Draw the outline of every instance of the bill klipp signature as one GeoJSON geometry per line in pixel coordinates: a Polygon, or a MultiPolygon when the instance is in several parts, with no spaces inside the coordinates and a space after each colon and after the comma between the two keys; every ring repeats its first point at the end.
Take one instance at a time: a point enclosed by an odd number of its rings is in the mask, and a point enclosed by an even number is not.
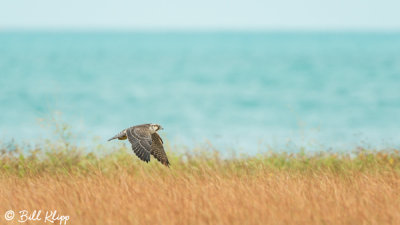
{"type": "Polygon", "coordinates": [[[20,223],[24,223],[30,221],[34,221],[53,224],[56,223],[62,224],[66,225],[70,218],[68,215],[62,215],[57,212],[57,210],[50,210],[46,211],[38,210],[32,210],[34,211],[30,212],[27,210],[23,210],[19,211],[15,214],[13,210],[10,210],[5,213],[5,218],[7,221],[16,220],[20,223]]]}

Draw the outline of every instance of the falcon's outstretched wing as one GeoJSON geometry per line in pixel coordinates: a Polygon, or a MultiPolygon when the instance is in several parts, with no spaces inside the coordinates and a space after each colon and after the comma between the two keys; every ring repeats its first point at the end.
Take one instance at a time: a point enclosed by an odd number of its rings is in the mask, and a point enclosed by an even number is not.
{"type": "Polygon", "coordinates": [[[170,163],[169,162],[166,154],[163,147],[163,142],[161,138],[157,133],[153,133],[151,136],[152,140],[151,149],[150,153],[159,161],[163,164],[169,167],[170,163]]]}
{"type": "Polygon", "coordinates": [[[132,149],[137,156],[142,160],[148,162],[150,161],[150,155],[152,142],[151,135],[148,129],[145,128],[140,126],[135,126],[137,127],[132,127],[128,129],[127,130],[127,136],[129,141],[132,145],[132,149]]]}

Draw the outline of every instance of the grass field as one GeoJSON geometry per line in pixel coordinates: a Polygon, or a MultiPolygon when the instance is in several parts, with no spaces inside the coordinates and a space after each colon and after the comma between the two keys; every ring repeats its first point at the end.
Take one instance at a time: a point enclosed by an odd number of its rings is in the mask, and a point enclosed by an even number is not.
{"type": "Polygon", "coordinates": [[[20,210],[27,210],[30,214],[35,210],[42,210],[42,220],[28,221],[23,224],[44,224],[44,212],[57,210],[57,214],[68,216],[70,220],[60,223],[78,225],[107,224],[111,225],[128,224],[320,224],[400,224],[400,153],[395,150],[372,152],[360,149],[351,155],[330,153],[306,154],[267,153],[254,156],[221,157],[217,152],[209,150],[192,150],[187,153],[176,153],[171,146],[167,147],[171,165],[170,169],[153,160],[148,164],[137,160],[128,147],[119,148],[113,147],[104,152],[105,146],[96,146],[101,153],[95,154],[65,143],[58,144],[47,143],[36,147],[22,147],[11,145],[2,145],[0,162],[0,224],[22,224],[17,221],[20,210]],[[4,216],[7,210],[15,210],[15,218],[11,221],[6,221],[4,216]]]}

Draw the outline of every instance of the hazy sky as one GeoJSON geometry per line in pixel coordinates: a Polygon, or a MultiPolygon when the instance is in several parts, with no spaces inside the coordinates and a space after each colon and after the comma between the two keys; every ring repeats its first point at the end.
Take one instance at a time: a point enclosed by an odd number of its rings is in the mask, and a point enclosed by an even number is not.
{"type": "Polygon", "coordinates": [[[110,0],[106,1],[102,0],[0,0],[0,29],[120,29],[279,29],[330,29],[351,30],[355,29],[362,30],[400,30],[400,0],[278,0],[274,1],[266,0],[203,0],[199,1],[181,0],[110,0]]]}

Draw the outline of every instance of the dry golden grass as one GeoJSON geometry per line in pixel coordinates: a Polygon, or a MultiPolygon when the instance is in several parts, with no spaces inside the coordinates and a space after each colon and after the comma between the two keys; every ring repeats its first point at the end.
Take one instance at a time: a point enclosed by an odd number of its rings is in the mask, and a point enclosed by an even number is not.
{"type": "MultiPolygon", "coordinates": [[[[225,159],[215,153],[205,152],[197,154],[173,154],[169,152],[172,164],[171,168],[166,168],[153,160],[150,164],[143,163],[124,150],[115,150],[113,154],[98,156],[69,147],[61,150],[43,150],[37,149],[28,154],[22,154],[17,151],[3,151],[0,162],[0,224],[22,224],[15,221],[5,221],[4,213],[12,208],[18,217],[18,211],[55,210],[61,215],[68,215],[71,219],[65,224],[82,225],[169,224],[350,224],[400,224],[400,157],[398,152],[386,153],[381,152],[373,153],[361,152],[354,156],[332,154],[308,155],[301,153],[295,155],[281,154],[271,154],[225,159]]],[[[46,224],[42,221],[29,221],[23,224],[46,224]]]]}
{"type": "MultiPolygon", "coordinates": [[[[42,175],[37,177],[19,178],[14,176],[2,178],[0,182],[2,189],[0,193],[0,211],[5,212],[10,209],[16,211],[25,209],[31,212],[36,209],[49,210],[56,210],[61,214],[71,216],[67,224],[83,224],[193,224],[400,224],[400,176],[396,173],[373,174],[361,173],[354,173],[341,176],[327,172],[318,174],[307,173],[271,172],[263,170],[249,176],[227,176],[207,169],[193,176],[188,173],[182,173],[173,171],[158,171],[150,174],[130,175],[126,171],[111,177],[100,174],[93,174],[87,177],[59,176],[42,175]]],[[[27,224],[40,224],[37,220],[27,224]]]]}

